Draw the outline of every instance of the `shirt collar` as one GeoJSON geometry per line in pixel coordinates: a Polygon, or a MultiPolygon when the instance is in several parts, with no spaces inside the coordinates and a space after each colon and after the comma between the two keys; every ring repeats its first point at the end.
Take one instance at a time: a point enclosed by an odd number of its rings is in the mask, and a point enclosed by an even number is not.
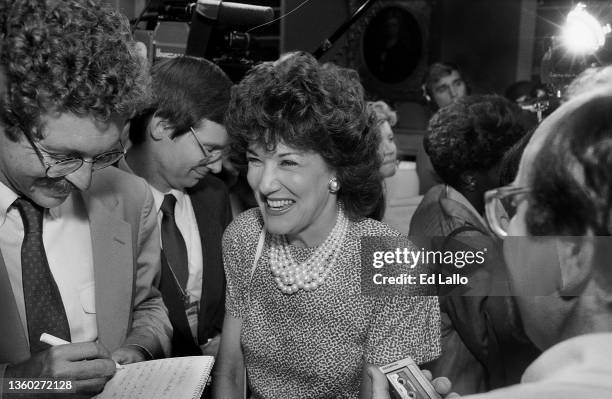
{"type": "MultiPolygon", "coordinates": [[[[59,205],[53,208],[48,208],[48,212],[47,213],[50,217],[52,219],[57,219],[61,217],[62,215],[62,207],[67,206],[66,204],[70,203],[70,202],[74,201],[75,196],[80,195],[80,191],[76,190],[72,190],[74,191],[59,205]]],[[[73,206],[75,205],[71,205],[69,206],[73,206]]]]}
{"type": "Polygon", "coordinates": [[[177,200],[177,203],[181,203],[184,200],[185,194],[184,192],[179,190],[173,189],[165,193],[163,193],[151,185],[149,183],[149,186],[153,195],[155,206],[156,212],[159,213],[161,208],[164,197],[167,194],[173,194],[177,200]]]}
{"type": "Polygon", "coordinates": [[[473,206],[467,198],[466,198],[459,192],[450,186],[449,185],[445,185],[446,194],[447,198],[455,201],[461,204],[468,209],[475,218],[486,228],[488,228],[488,224],[485,220],[473,206]]]}
{"type": "MultiPolygon", "coordinates": [[[[170,193],[174,195],[177,200],[177,203],[181,203],[184,199],[185,195],[185,192],[176,189],[172,189],[164,193],[154,187],[150,184],[148,184],[153,196],[156,212],[159,213],[162,205],[163,200],[165,195],[170,193]]],[[[119,162],[119,168],[132,174],[136,175],[132,169],[127,161],[127,153],[119,162]]]]}
{"type": "Polygon", "coordinates": [[[11,189],[7,186],[4,183],[0,182],[0,226],[4,225],[9,208],[13,203],[19,196],[11,189]]]}
{"type": "MultiPolygon", "coordinates": [[[[6,220],[6,216],[10,208],[16,199],[20,197],[14,191],[4,184],[5,183],[0,182],[0,226],[2,226],[6,220]]],[[[73,199],[71,197],[76,194],[74,192],[70,197],[66,199],[63,203],[56,207],[48,209],[44,214],[49,216],[52,219],[56,219],[61,217],[61,209],[63,204],[73,199]]]]}

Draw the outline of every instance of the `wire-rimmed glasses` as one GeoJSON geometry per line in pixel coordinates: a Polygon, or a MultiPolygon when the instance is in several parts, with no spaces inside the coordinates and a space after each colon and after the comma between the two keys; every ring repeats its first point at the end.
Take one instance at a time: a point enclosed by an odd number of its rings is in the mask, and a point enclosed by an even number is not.
{"type": "Polygon", "coordinates": [[[92,170],[99,170],[109,166],[120,160],[125,154],[125,149],[120,141],[121,150],[113,150],[97,155],[90,160],[86,160],[80,157],[68,156],[58,158],[58,156],[50,153],[39,146],[28,134],[24,134],[29,143],[34,150],[45,168],[46,176],[50,178],[58,178],[63,177],[75,172],[82,167],[83,163],[88,163],[92,164],[92,170]],[[51,163],[45,159],[46,157],[52,159],[51,163]]]}

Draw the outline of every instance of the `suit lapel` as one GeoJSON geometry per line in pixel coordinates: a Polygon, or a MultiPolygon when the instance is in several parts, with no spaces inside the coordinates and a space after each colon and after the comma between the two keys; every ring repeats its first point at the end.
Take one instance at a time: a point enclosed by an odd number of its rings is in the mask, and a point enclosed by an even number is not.
{"type": "Polygon", "coordinates": [[[211,334],[210,330],[213,326],[212,318],[218,305],[218,298],[223,296],[223,289],[224,273],[222,265],[222,261],[217,253],[219,251],[218,247],[223,233],[223,227],[215,220],[213,215],[210,214],[209,205],[210,198],[207,198],[207,194],[206,190],[194,190],[190,195],[195,214],[201,241],[203,265],[202,277],[203,277],[199,316],[198,333],[200,340],[203,340],[211,334]]]}
{"type": "Polygon", "coordinates": [[[131,226],[111,212],[118,204],[118,199],[114,197],[93,197],[84,192],[83,196],[88,210],[92,241],[95,288],[96,313],[98,329],[98,339],[111,351],[119,347],[126,337],[127,328],[131,323],[132,294],[134,281],[133,254],[131,233],[131,226]]]}
{"type": "Polygon", "coordinates": [[[200,238],[202,257],[202,292],[200,300],[200,305],[198,325],[198,335],[200,335],[202,325],[205,321],[205,307],[207,303],[207,295],[209,290],[206,284],[209,280],[207,277],[208,272],[207,263],[207,249],[206,245],[207,229],[209,222],[206,209],[203,205],[204,203],[198,195],[197,196],[197,191],[189,193],[196,220],[198,230],[200,238]]]}
{"type": "Polygon", "coordinates": [[[0,363],[5,362],[17,362],[22,361],[30,357],[29,347],[25,333],[23,330],[23,325],[17,307],[4,260],[0,251],[0,310],[2,313],[2,320],[0,323],[0,346],[0,363]]]}
{"type": "Polygon", "coordinates": [[[208,328],[206,314],[206,307],[208,303],[212,288],[211,284],[216,280],[212,277],[213,271],[210,266],[209,258],[207,255],[210,251],[208,247],[210,243],[210,233],[211,223],[206,206],[206,200],[196,192],[190,193],[191,201],[194,211],[199,232],[202,251],[203,268],[202,275],[202,293],[200,303],[198,330],[199,339],[203,339],[204,330],[208,328]]]}

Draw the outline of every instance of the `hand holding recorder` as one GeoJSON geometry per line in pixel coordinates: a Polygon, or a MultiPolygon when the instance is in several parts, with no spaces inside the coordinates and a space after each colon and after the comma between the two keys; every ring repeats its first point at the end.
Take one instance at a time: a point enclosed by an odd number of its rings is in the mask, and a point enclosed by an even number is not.
{"type": "Polygon", "coordinates": [[[445,377],[440,377],[432,380],[432,374],[427,370],[421,370],[411,358],[407,358],[381,367],[369,364],[364,369],[360,398],[365,399],[448,399],[461,397],[456,393],[450,392],[453,384],[445,377]]]}

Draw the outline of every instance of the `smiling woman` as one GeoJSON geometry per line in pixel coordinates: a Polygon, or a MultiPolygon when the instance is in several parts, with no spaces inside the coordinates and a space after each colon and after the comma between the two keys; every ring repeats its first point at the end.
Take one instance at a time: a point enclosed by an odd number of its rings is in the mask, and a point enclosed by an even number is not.
{"type": "Polygon", "coordinates": [[[397,237],[399,232],[364,216],[371,212],[382,193],[380,172],[379,135],[374,128],[375,121],[366,110],[362,89],[356,72],[329,64],[321,65],[311,56],[303,53],[289,53],[276,60],[255,67],[233,91],[226,118],[226,123],[235,160],[248,167],[247,177],[259,206],[240,215],[225,231],[223,247],[227,281],[226,314],[215,382],[216,397],[240,397],[244,364],[247,371],[249,389],[253,398],[338,397],[357,398],[359,389],[359,380],[364,362],[383,364],[410,356],[420,363],[434,359],[439,353],[439,313],[436,297],[370,298],[361,295],[361,236],[397,237]]]}

